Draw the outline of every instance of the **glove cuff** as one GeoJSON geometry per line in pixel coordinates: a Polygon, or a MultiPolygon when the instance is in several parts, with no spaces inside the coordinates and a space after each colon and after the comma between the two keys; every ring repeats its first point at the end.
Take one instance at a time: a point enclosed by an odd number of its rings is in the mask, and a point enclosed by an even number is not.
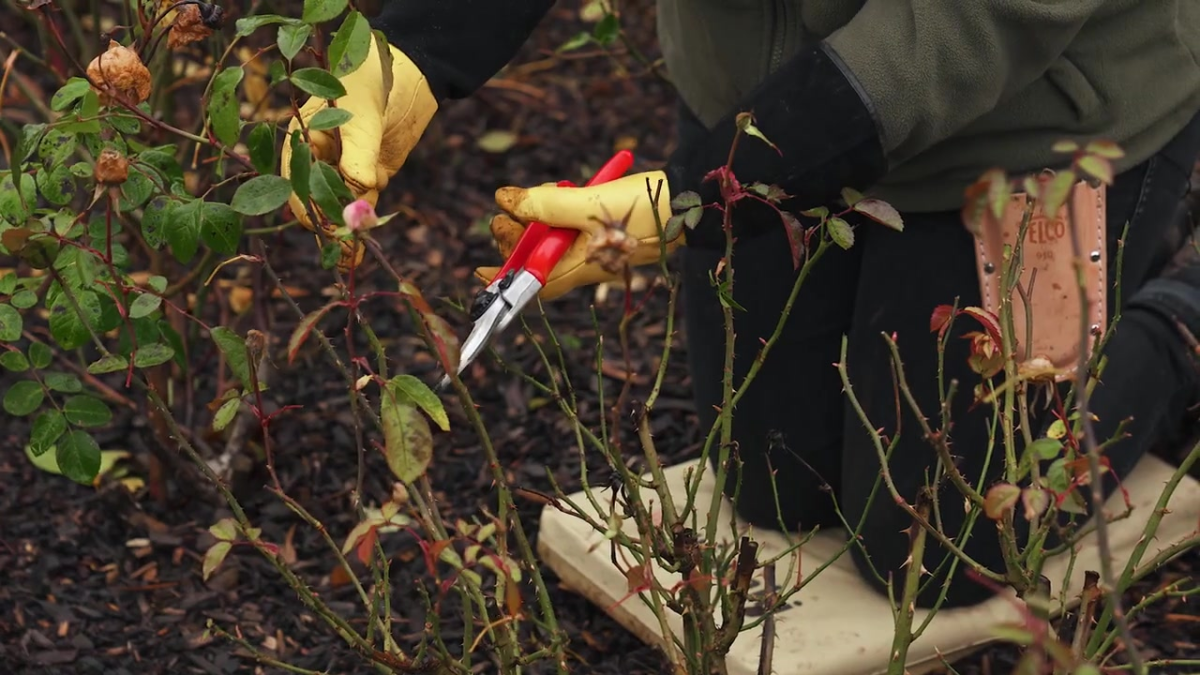
{"type": "MultiPolygon", "coordinates": [[[[765,79],[737,108],[725,116],[701,142],[679,148],[669,161],[666,171],[674,187],[699,193],[704,204],[722,202],[717,179],[703,180],[706,175],[725,164],[736,131],[736,116],[744,111],[753,113],[756,126],[779,150],[755,137],[741,138],[731,166],[741,185],[760,182],[776,185],[792,196],[781,205],[793,212],[825,205],[837,198],[844,186],[864,191],[889,169],[874,106],[850,70],[827,44],[821,43],[803,51],[765,79]]],[[[744,200],[734,207],[734,237],[749,238],[781,223],[773,211],[756,200],[744,200]]],[[[688,245],[706,248],[724,247],[725,239],[720,211],[706,208],[706,214],[688,236],[688,245]]]]}

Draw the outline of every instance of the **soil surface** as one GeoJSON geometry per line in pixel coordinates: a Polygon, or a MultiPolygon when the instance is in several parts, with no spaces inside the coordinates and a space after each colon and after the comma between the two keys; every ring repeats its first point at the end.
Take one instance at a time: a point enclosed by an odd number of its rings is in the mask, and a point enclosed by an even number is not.
{"type": "MultiPolygon", "coordinates": [[[[168,476],[161,500],[145,489],[132,494],[111,481],[94,490],[39,471],[18,451],[27,429],[11,419],[0,425],[0,672],[17,674],[206,675],[284,672],[257,664],[223,640],[203,638],[209,618],[230,631],[236,626],[251,644],[299,667],[330,673],[368,673],[358,658],[305,608],[260,555],[237,549],[208,583],[201,579],[201,559],[211,540],[205,529],[229,512],[185,474],[168,476]]],[[[466,298],[478,288],[470,270],[498,260],[485,230],[495,187],[584,178],[618,147],[633,147],[642,168],[659,165],[672,150],[675,107],[672,89],[620,49],[615,61],[589,47],[560,57],[553,50],[579,32],[590,29],[574,2],[561,3],[508,69],[472,98],[446,105],[405,169],[391,182],[379,212],[402,210],[402,216],[378,235],[394,266],[417,283],[428,298],[466,298]],[[496,130],[516,132],[517,146],[499,154],[479,148],[475,140],[496,130]]],[[[287,304],[260,291],[241,315],[226,312],[235,331],[257,328],[272,337],[269,409],[292,406],[271,429],[276,470],[286,490],[339,538],[355,526],[350,496],[357,470],[353,417],[343,380],[310,340],[290,367],[283,351],[298,318],[287,304]]],[[[534,388],[486,357],[465,373],[513,486],[548,491],[547,469],[568,492],[580,485],[574,434],[555,407],[541,405],[534,388]]],[[[318,535],[264,488],[267,477],[260,465],[235,482],[236,493],[263,535],[295,555],[294,571],[336,607],[350,612],[357,600],[350,584],[337,583],[333,558],[318,535]]],[[[559,618],[569,634],[573,673],[664,673],[660,656],[547,572],[559,618]]],[[[468,421],[449,399],[452,432],[438,434],[431,479],[445,517],[468,517],[496,504],[496,493],[482,448],[468,421]]],[[[561,333],[573,382],[589,382],[596,330],[613,337],[623,309],[623,293],[615,289],[603,298],[586,291],[546,306],[551,323],[561,333]]],[[[1138,617],[1133,629],[1145,658],[1196,658],[1200,651],[1200,612],[1195,603],[1169,598],[1138,617]]],[[[674,463],[697,455],[700,435],[693,417],[683,335],[660,398],[654,429],[663,458],[674,463]]],[[[317,264],[311,238],[302,231],[287,231],[262,240],[274,265],[307,312],[319,307],[332,277],[317,264]]],[[[420,550],[410,535],[399,533],[382,538],[390,556],[398,635],[413,643],[424,628],[425,612],[418,586],[427,582],[420,550]]],[[[392,368],[433,383],[440,375],[402,310],[381,302],[370,307],[368,319],[393,356],[392,368]]],[[[147,477],[150,456],[163,456],[143,409],[117,404],[115,421],[98,435],[103,448],[129,450],[133,474],[147,477]]],[[[194,438],[219,451],[226,440],[207,432],[216,356],[195,354],[195,395],[182,397],[174,410],[194,438]]],[[[666,297],[650,292],[632,329],[636,371],[652,372],[665,326],[666,297]]],[[[651,59],[658,55],[650,0],[624,2],[630,43],[651,59]]],[[[1194,551],[1136,586],[1126,606],[1168,583],[1196,573],[1200,552],[1194,551]]],[[[536,351],[514,331],[497,345],[498,354],[537,377],[545,376],[536,351]]],[[[1009,673],[1013,651],[1000,647],[956,665],[961,673],[1009,673]]],[[[389,473],[378,453],[370,453],[366,494],[376,504],[391,492],[389,473]]],[[[603,410],[594,386],[579,386],[580,415],[594,424],[603,410]]],[[[230,275],[223,303],[235,301],[235,287],[263,289],[263,277],[230,275]]],[[[345,314],[334,312],[322,326],[336,346],[343,351],[345,314]]],[[[521,521],[536,541],[540,504],[520,500],[521,521]]],[[[37,39],[12,16],[0,16],[0,26],[35,49],[37,39]]],[[[444,612],[446,641],[462,635],[449,606],[444,612]]],[[[470,327],[461,313],[443,312],[461,337],[470,327]]],[[[589,461],[593,484],[607,479],[599,458],[589,461]]],[[[387,276],[368,268],[367,283],[388,289],[387,276]]],[[[611,371],[608,392],[616,392],[623,367],[611,371]]],[[[245,453],[262,448],[262,439],[250,433],[245,453]]],[[[639,379],[630,395],[644,397],[649,385],[639,379]]],[[[619,350],[611,345],[605,356],[619,364],[619,350]]],[[[365,354],[366,342],[356,338],[353,348],[365,354]]]]}

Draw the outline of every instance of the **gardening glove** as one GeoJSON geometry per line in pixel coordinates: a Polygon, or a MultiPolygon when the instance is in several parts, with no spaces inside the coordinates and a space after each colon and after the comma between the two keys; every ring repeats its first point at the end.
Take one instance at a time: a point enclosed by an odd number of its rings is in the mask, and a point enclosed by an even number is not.
{"type": "MultiPolygon", "coordinates": [[[[543,300],[554,299],[578,287],[619,280],[627,263],[631,268],[660,261],[661,247],[659,224],[665,229],[670,215],[670,193],[664,171],[650,171],[587,187],[562,187],[549,183],[531,188],[501,187],[494,195],[501,212],[491,220],[491,232],[501,256],[508,259],[530,221],[538,221],[552,227],[576,229],[580,233],[548,277],[540,295],[543,300]],[[647,187],[648,180],[651,191],[658,195],[658,220],[647,187]]],[[[480,267],[474,274],[486,284],[492,282],[500,267],[480,267]]],[[[682,230],[665,244],[668,254],[683,243],[682,230]]]]}
{"type": "MultiPolygon", "coordinates": [[[[393,46],[389,46],[392,84],[390,90],[386,88],[385,71],[376,40],[372,39],[367,57],[359,68],[339,79],[348,94],[336,100],[337,107],[350,113],[352,117],[338,128],[341,139],[340,154],[336,148],[332,131],[309,131],[313,156],[336,167],[353,195],[375,206],[380,192],[403,165],[437,110],[438,102],[424,74],[405,53],[393,46]]],[[[310,122],[314,115],[328,107],[326,99],[311,97],[300,109],[300,115],[290,123],[281,154],[281,175],[286,178],[291,174],[291,134],[310,122]]],[[[338,266],[343,272],[362,261],[364,247],[357,240],[341,241],[343,249],[338,266]]],[[[299,197],[294,192],[288,200],[292,210],[305,229],[316,231],[299,197]]],[[[322,228],[330,236],[337,227],[331,223],[322,228]]],[[[320,213],[318,207],[309,200],[315,213],[320,213]]]]}

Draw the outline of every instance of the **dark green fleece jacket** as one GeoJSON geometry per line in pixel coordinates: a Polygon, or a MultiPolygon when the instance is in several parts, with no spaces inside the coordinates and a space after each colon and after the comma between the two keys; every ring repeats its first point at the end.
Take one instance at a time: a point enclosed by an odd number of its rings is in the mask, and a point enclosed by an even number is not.
{"type": "Polygon", "coordinates": [[[1061,165],[1051,146],[1056,140],[1104,138],[1118,142],[1128,154],[1115,164],[1118,171],[1141,162],[1165,144],[1200,110],[1200,0],[658,0],[659,35],[668,71],[684,100],[705,124],[713,124],[762,80],[800,49],[824,39],[853,74],[873,106],[890,169],[870,192],[903,210],[928,211],[958,208],[965,187],[994,165],[1017,173],[1061,165]]]}
{"type": "MultiPolygon", "coordinates": [[[[1171,139],[1200,108],[1200,0],[658,0],[659,37],[670,76],[686,104],[710,127],[751,100],[772,107],[776,128],[796,109],[795,119],[815,120],[820,100],[796,100],[797,93],[810,90],[805,82],[777,82],[792,93],[753,92],[772,72],[816,78],[821,70],[780,68],[823,41],[870,108],[886,164],[884,175],[867,191],[906,211],[946,210],[960,207],[964,188],[993,166],[1015,173],[1060,167],[1063,158],[1050,150],[1057,140],[1104,138],[1120,143],[1127,155],[1115,164],[1118,171],[1142,162],[1171,139]]],[[[554,0],[388,0],[374,23],[427,74],[439,98],[465,98],[505,65],[554,4],[554,0]]],[[[823,121],[817,137],[797,144],[827,155],[808,167],[807,182],[832,170],[839,126],[823,121]]],[[[863,130],[847,122],[847,148],[863,130]]],[[[808,131],[791,129],[779,135],[805,139],[808,131]]],[[[843,95],[831,110],[847,106],[843,95]]]]}

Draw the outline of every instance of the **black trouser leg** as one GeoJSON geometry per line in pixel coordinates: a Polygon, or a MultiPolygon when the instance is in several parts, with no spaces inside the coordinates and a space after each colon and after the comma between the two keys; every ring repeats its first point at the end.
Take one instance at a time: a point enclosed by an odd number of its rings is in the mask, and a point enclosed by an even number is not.
{"type": "MultiPolygon", "coordinates": [[[[738,512],[759,527],[778,527],[770,471],[775,471],[784,523],[789,527],[836,523],[829,496],[819,488],[825,481],[834,487],[847,520],[857,523],[880,469],[876,451],[861,422],[847,404],[835,368],[842,334],[849,333],[848,363],[852,384],[873,426],[895,435],[897,404],[884,332],[896,335],[909,384],[925,416],[938,425],[937,342],[929,330],[929,315],[938,304],[980,304],[971,240],[956,213],[908,214],[903,234],[866,222],[857,229],[858,243],[848,252],[837,251],[819,262],[794,308],[782,338],[734,414],[734,442],[744,465],[738,512]]],[[[1109,366],[1091,407],[1102,418],[1097,433],[1105,439],[1123,416],[1135,417],[1134,436],[1108,452],[1117,476],[1127,474],[1150,445],[1178,418],[1196,380],[1177,332],[1155,312],[1126,306],[1120,326],[1108,347],[1109,366]]],[[[1177,158],[1196,157],[1196,124],[1161,154],[1119,176],[1109,198],[1109,255],[1115,261],[1117,239],[1129,222],[1122,295],[1127,301],[1154,271],[1154,253],[1179,204],[1188,177],[1177,158]]],[[[759,239],[740,242],[734,253],[735,299],[746,311],[736,311],[735,382],[739,382],[774,327],[794,277],[784,233],[777,229],[759,239]]],[[[697,407],[705,431],[711,425],[720,402],[724,341],[720,304],[708,280],[722,252],[689,248],[684,252],[686,325],[697,407]]],[[[952,447],[966,476],[978,480],[991,434],[987,407],[970,408],[971,390],[979,378],[966,367],[967,345],[960,334],[975,329],[966,318],[958,320],[945,357],[945,381],[957,379],[959,390],[952,404],[952,447]]],[[[908,553],[907,516],[882,492],[867,513],[862,535],[872,563],[883,577],[900,574],[908,553]]],[[[911,502],[936,466],[936,457],[907,406],[901,403],[900,439],[889,468],[901,496],[911,502]]],[[[978,523],[964,550],[980,563],[995,570],[1003,569],[994,526],[978,523]]],[[[963,521],[961,498],[948,486],[940,498],[943,530],[955,535],[963,521]]],[[[966,578],[955,579],[946,602],[951,606],[976,603],[992,593],[966,578]]],[[[947,552],[931,542],[924,567],[935,571],[947,552]]],[[[997,441],[987,478],[994,480],[1003,469],[1002,449],[997,441]]],[[[939,584],[927,582],[921,606],[936,600],[939,584]]],[[[854,548],[855,559],[866,574],[866,559],[854,548]]]]}

